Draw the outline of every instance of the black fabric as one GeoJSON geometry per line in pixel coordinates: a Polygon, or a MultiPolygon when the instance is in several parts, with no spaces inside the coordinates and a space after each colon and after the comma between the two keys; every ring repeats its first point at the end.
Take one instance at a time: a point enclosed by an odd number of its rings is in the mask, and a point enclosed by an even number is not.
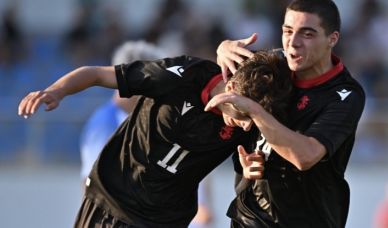
{"type": "Polygon", "coordinates": [[[204,105],[201,99],[202,90],[215,75],[220,73],[220,69],[215,63],[191,57],[182,56],[177,58],[160,60],[153,62],[136,62],[130,65],[122,65],[116,66],[116,74],[119,85],[119,91],[122,96],[143,95],[136,106],[131,119],[127,119],[119,128],[104,148],[93,168],[90,175],[91,183],[86,189],[86,196],[94,202],[97,206],[116,218],[128,224],[138,227],[187,227],[197,211],[197,190],[199,182],[212,170],[231,155],[236,149],[239,144],[245,145],[249,138],[249,133],[244,132],[241,128],[232,128],[226,126],[221,116],[211,112],[204,112],[204,105]]]}
{"type": "MultiPolygon", "coordinates": [[[[349,206],[350,193],[348,184],[344,178],[344,173],[347,166],[354,142],[356,129],[365,104],[365,94],[358,82],[353,79],[344,67],[338,74],[321,84],[307,88],[296,88],[296,93],[290,108],[286,125],[293,130],[315,138],[326,147],[327,154],[323,159],[310,169],[305,171],[300,171],[290,163],[272,150],[266,162],[263,180],[259,180],[244,189],[232,203],[228,211],[228,216],[234,220],[233,224],[247,224],[246,220],[253,217],[256,222],[260,223],[264,222],[265,226],[249,225],[240,227],[296,227],[300,228],[304,227],[341,228],[345,227],[349,206]],[[345,99],[339,95],[342,91],[346,93],[345,99]]],[[[260,150],[265,150],[265,144],[261,144],[260,150]]]]}
{"type": "Polygon", "coordinates": [[[81,209],[84,213],[80,214],[77,215],[77,219],[74,228],[85,228],[89,227],[98,228],[134,228],[134,226],[129,225],[115,218],[102,209],[98,207],[92,202],[94,201],[87,199],[89,198],[84,197],[82,202],[81,209]]]}

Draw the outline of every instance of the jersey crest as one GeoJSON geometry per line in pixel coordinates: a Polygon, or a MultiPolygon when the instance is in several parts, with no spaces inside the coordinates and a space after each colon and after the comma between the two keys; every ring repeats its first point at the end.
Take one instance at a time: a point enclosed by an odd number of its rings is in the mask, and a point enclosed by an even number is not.
{"type": "Polygon", "coordinates": [[[226,140],[230,139],[232,137],[234,129],[233,127],[227,126],[225,124],[224,128],[223,126],[219,133],[221,139],[226,140]]]}
{"type": "Polygon", "coordinates": [[[305,96],[302,96],[297,104],[297,108],[298,110],[302,110],[306,108],[306,107],[309,103],[310,99],[307,95],[303,95],[305,96]]]}

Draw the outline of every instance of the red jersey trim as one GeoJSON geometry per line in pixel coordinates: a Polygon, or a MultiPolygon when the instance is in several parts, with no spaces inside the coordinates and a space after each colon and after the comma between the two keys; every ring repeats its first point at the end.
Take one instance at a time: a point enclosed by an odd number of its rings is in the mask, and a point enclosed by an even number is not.
{"type": "MultiPolygon", "coordinates": [[[[217,74],[219,75],[216,75],[210,80],[202,91],[201,95],[201,99],[204,105],[206,106],[209,101],[210,95],[211,90],[217,85],[219,81],[223,80],[222,78],[222,74],[217,74]]],[[[218,115],[222,115],[221,111],[217,108],[216,107],[210,110],[212,111],[212,112],[218,115]]]]}
{"type": "Polygon", "coordinates": [[[335,65],[334,67],[327,72],[323,74],[318,77],[311,79],[304,80],[300,80],[296,79],[295,74],[296,73],[292,72],[292,76],[294,79],[294,84],[296,87],[303,88],[310,88],[324,83],[333,78],[337,75],[344,69],[344,65],[343,64],[339,58],[333,54],[332,56],[332,60],[335,65]]]}

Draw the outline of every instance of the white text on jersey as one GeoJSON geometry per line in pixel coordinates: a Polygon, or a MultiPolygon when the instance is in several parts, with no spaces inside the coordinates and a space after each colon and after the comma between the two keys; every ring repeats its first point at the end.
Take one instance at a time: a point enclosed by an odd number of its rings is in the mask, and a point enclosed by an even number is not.
{"type": "Polygon", "coordinates": [[[270,145],[266,141],[266,140],[262,133],[261,135],[261,139],[256,142],[256,146],[255,151],[261,151],[263,152],[265,156],[265,160],[268,160],[268,158],[271,152],[271,148],[272,149],[270,145]]]}

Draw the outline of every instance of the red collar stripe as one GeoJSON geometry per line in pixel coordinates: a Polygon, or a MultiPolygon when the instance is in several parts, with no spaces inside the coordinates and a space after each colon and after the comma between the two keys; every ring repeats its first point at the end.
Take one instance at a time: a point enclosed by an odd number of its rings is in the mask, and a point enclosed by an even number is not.
{"type": "Polygon", "coordinates": [[[333,55],[332,56],[332,60],[335,65],[334,67],[327,72],[323,74],[318,77],[312,79],[302,80],[297,80],[294,74],[296,73],[292,72],[292,76],[294,80],[294,84],[296,87],[303,88],[310,88],[324,83],[333,78],[337,75],[344,69],[344,65],[343,64],[337,56],[333,55]]]}
{"type": "MultiPolygon", "coordinates": [[[[209,101],[210,97],[210,93],[215,86],[222,80],[222,74],[217,74],[219,75],[216,75],[210,80],[202,91],[201,95],[201,99],[204,105],[206,106],[206,105],[209,101]]],[[[220,110],[218,108],[215,108],[211,109],[211,111],[216,114],[220,115],[222,114],[220,110]]]]}

